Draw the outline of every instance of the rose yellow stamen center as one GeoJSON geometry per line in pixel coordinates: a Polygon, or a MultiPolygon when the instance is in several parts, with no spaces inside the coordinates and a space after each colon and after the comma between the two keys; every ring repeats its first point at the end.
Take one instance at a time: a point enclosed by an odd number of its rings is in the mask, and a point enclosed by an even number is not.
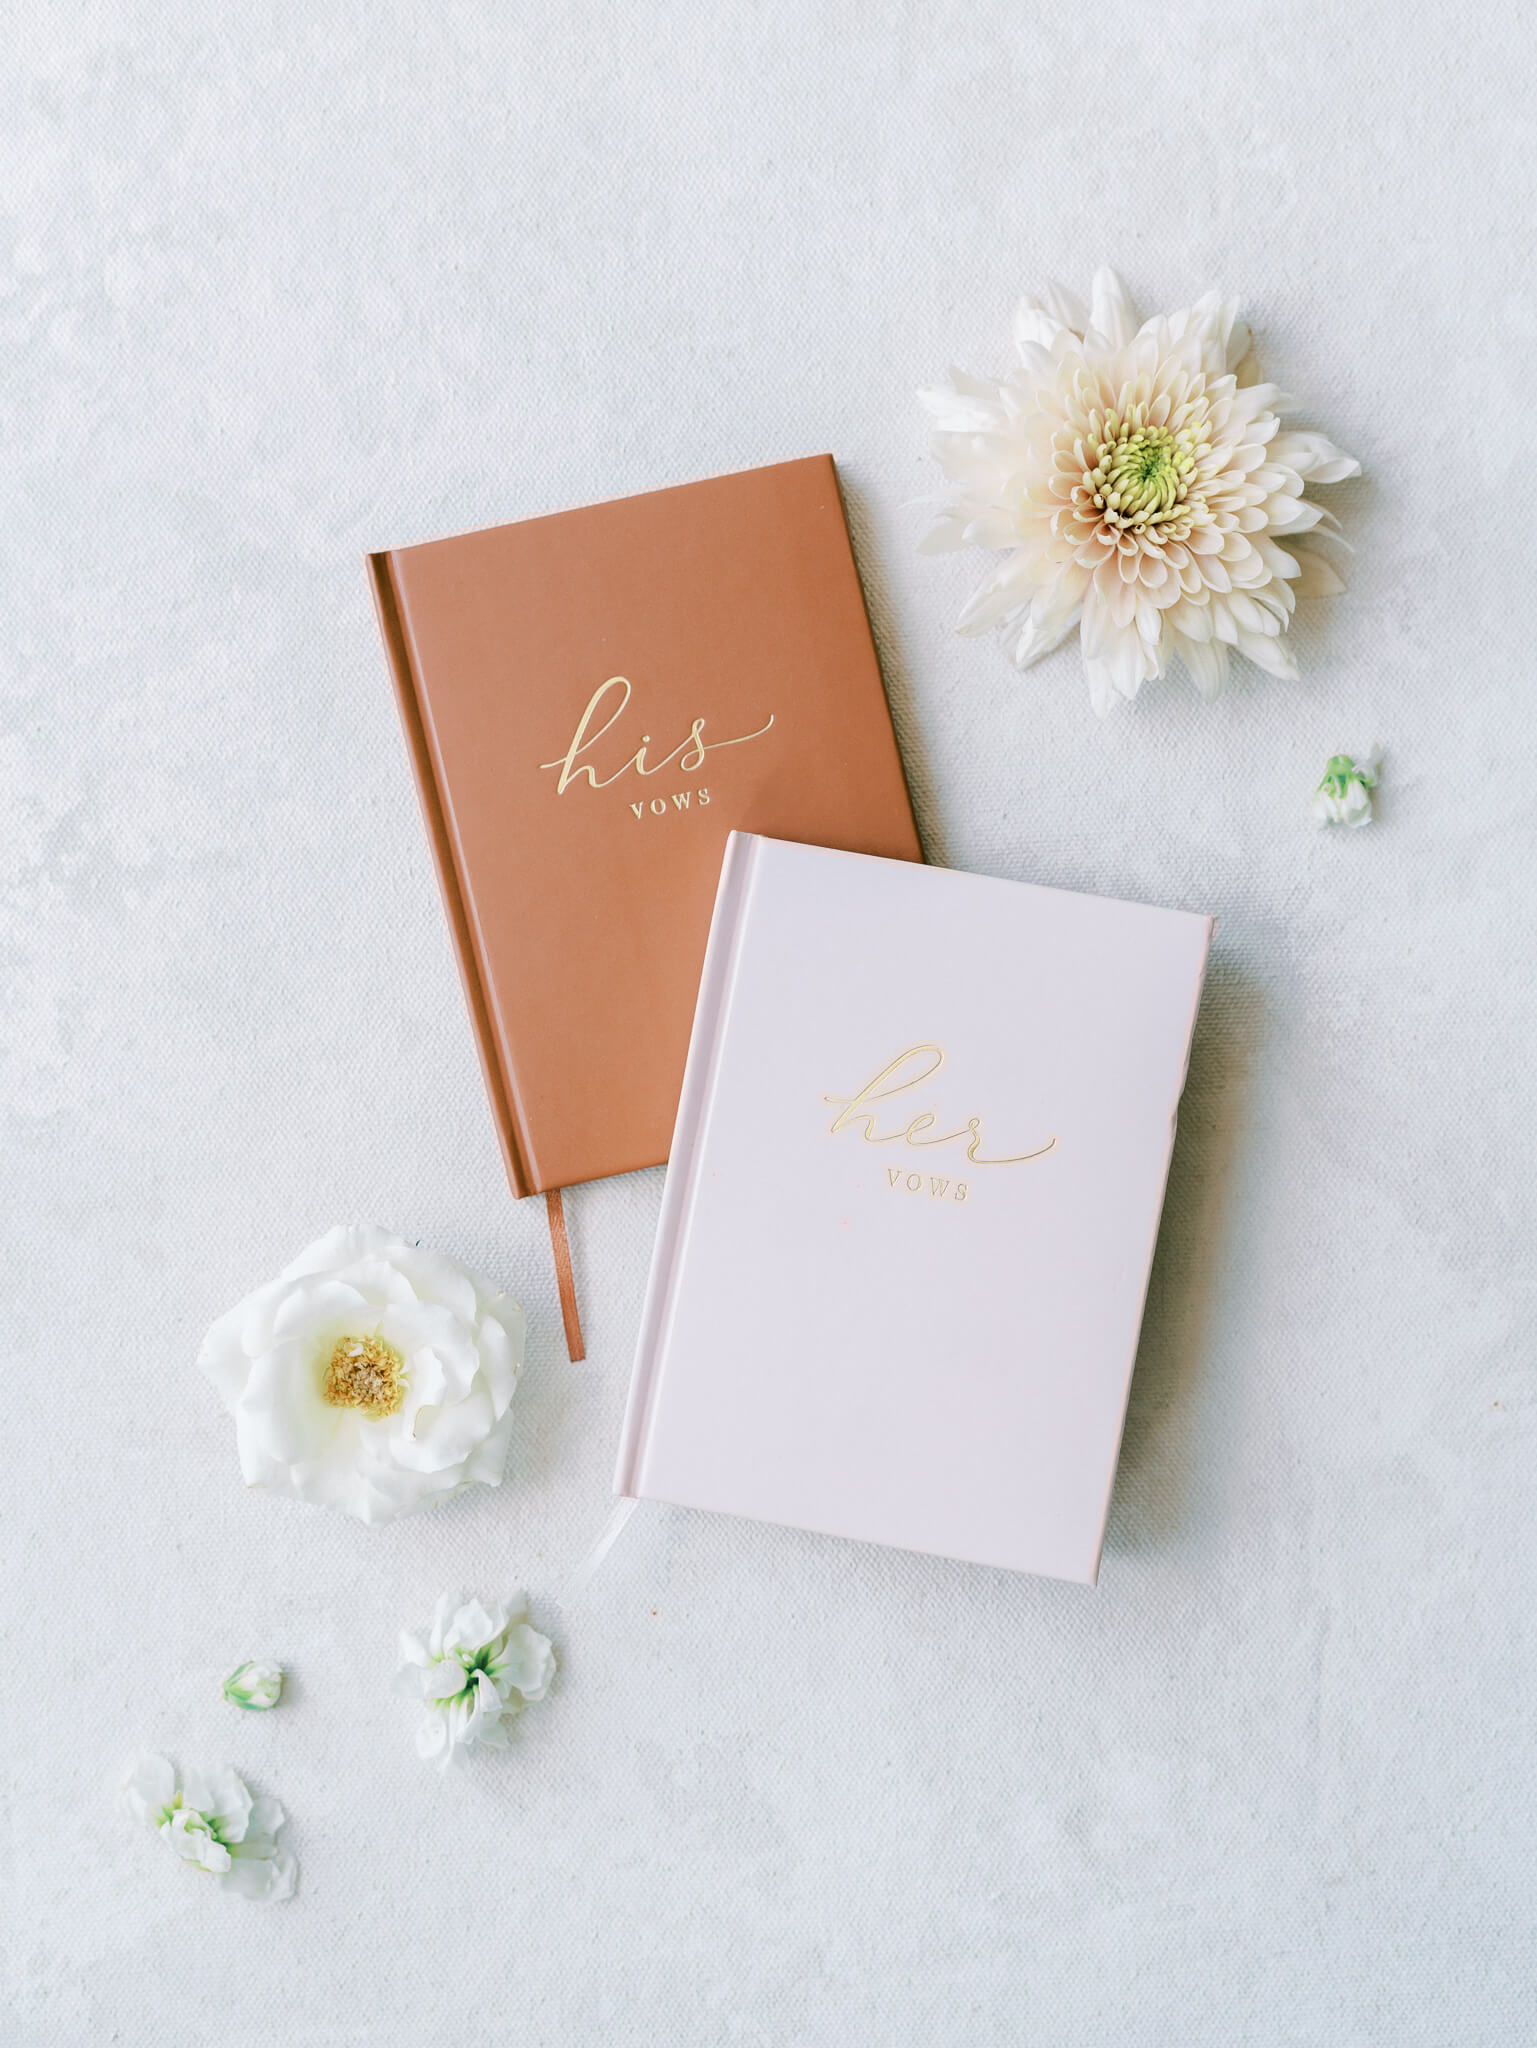
{"type": "Polygon", "coordinates": [[[337,1341],[327,1363],[322,1392],[323,1399],[333,1407],[359,1410],[372,1419],[383,1419],[400,1411],[405,1399],[407,1380],[405,1359],[397,1349],[373,1332],[363,1336],[344,1336],[337,1341]]]}

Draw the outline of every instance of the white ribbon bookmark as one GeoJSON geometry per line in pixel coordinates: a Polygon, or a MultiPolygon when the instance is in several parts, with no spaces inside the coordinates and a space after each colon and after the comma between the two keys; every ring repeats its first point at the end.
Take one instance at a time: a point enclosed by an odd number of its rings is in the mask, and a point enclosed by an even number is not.
{"type": "Polygon", "coordinates": [[[637,1498],[625,1496],[618,1500],[600,1535],[559,1596],[559,1605],[568,1610],[577,1602],[618,1539],[638,1503],[637,1498]]]}

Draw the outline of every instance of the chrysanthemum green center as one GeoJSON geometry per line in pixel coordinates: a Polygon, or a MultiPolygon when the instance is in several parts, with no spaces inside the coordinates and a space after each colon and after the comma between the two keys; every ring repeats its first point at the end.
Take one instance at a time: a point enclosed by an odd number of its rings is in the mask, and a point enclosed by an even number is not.
{"type": "Polygon", "coordinates": [[[1152,540],[1168,522],[1202,522],[1201,462],[1211,451],[1209,423],[1201,402],[1177,407],[1172,418],[1162,400],[1154,409],[1139,403],[1092,421],[1092,430],[1082,482],[1096,513],[1107,525],[1132,535],[1143,532],[1152,540]]]}
{"type": "Polygon", "coordinates": [[[1139,406],[1126,418],[1108,417],[1093,467],[1083,477],[1097,507],[1111,526],[1138,531],[1161,524],[1184,507],[1199,460],[1209,449],[1192,424],[1169,427],[1146,424],[1139,406]]]}
{"type": "Polygon", "coordinates": [[[360,1336],[344,1336],[337,1341],[328,1359],[321,1397],[332,1407],[359,1410],[373,1420],[382,1420],[401,1411],[408,1386],[404,1355],[375,1332],[360,1336]]]}

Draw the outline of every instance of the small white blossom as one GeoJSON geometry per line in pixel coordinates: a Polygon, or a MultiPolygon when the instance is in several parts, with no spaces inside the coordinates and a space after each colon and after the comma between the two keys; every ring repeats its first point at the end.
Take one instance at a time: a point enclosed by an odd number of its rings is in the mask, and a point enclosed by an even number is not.
{"type": "Polygon", "coordinates": [[[556,1664],[551,1641],[529,1625],[524,1598],[485,1607],[477,1600],[446,1594],[438,1601],[432,1625],[424,1638],[403,1630],[400,1637],[401,1687],[424,1708],[416,1739],[419,1756],[446,1770],[464,1750],[477,1745],[498,1749],[506,1746],[508,1724],[520,1714],[526,1702],[544,1698],[556,1664]]]}
{"type": "Polygon", "coordinates": [[[246,1710],[257,1711],[269,1710],[278,1704],[282,1693],[284,1674],[282,1667],[275,1662],[262,1660],[246,1660],[223,1680],[223,1696],[230,1703],[246,1710]]]}
{"type": "Polygon", "coordinates": [[[176,1771],[166,1758],[148,1753],[137,1760],[123,1783],[122,1803],[132,1818],[151,1827],[182,1861],[219,1878],[222,1887],[252,1899],[275,1902],[292,1896],[297,1868],[292,1856],[276,1847],[275,1836],[286,1820],[281,1804],[268,1796],[253,1797],[237,1773],[227,1767],[210,1772],[188,1770],[178,1785],[176,1771]]]}
{"type": "Polygon", "coordinates": [[[1324,776],[1312,798],[1312,812],[1316,826],[1339,824],[1354,828],[1364,827],[1373,820],[1371,791],[1378,787],[1382,748],[1376,747],[1358,756],[1341,753],[1330,758],[1324,776]]]}
{"type": "Polygon", "coordinates": [[[512,1426],[510,1407],[523,1359],[524,1317],[519,1304],[455,1261],[369,1226],[334,1229],[308,1248],[277,1277],[213,1323],[198,1359],[234,1419],[241,1469],[248,1486],[343,1510],[367,1523],[380,1523],[419,1507],[451,1498],[474,1483],[501,1484],[512,1426]]]}

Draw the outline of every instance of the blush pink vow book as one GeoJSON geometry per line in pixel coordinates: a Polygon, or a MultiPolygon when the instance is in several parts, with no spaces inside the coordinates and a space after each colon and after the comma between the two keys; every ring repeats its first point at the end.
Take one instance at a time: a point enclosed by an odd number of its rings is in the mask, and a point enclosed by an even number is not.
{"type": "Polygon", "coordinates": [[[700,987],[616,1476],[620,1493],[1092,1584],[1097,1578],[1129,1387],[1212,923],[1207,917],[733,832],[727,846],[700,987]]]}

